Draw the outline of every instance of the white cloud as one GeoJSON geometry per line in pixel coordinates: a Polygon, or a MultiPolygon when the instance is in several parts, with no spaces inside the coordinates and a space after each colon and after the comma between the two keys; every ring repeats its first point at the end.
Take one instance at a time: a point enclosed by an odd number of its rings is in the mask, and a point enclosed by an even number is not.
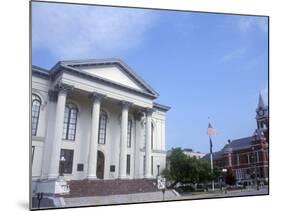
{"type": "Polygon", "coordinates": [[[88,58],[92,58],[106,55],[110,57],[111,55],[115,56],[114,53],[121,50],[127,50],[141,45],[145,37],[145,33],[151,28],[156,21],[157,17],[153,11],[136,9],[117,8],[107,7],[100,7],[76,5],[37,3],[33,3],[32,24],[32,43],[34,49],[43,48],[48,49],[51,54],[59,59],[88,58]]]}
{"type": "Polygon", "coordinates": [[[247,48],[245,47],[241,47],[237,49],[233,49],[235,50],[229,52],[221,57],[220,62],[225,63],[225,62],[229,62],[234,60],[239,59],[247,52],[247,48]]]}
{"type": "Polygon", "coordinates": [[[267,33],[268,27],[267,29],[268,25],[267,18],[263,17],[244,16],[243,16],[240,16],[237,23],[238,23],[238,26],[239,30],[243,33],[247,33],[254,29],[257,29],[263,32],[267,33]]]}

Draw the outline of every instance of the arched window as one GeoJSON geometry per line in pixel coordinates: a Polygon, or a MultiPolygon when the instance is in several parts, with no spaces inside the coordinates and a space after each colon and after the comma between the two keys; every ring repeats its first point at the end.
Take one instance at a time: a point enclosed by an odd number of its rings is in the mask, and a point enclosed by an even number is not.
{"type": "Polygon", "coordinates": [[[127,135],[127,147],[130,148],[131,147],[131,143],[132,131],[132,120],[130,120],[132,119],[128,120],[128,124],[127,135]]]}
{"type": "Polygon", "coordinates": [[[39,119],[40,112],[41,100],[39,96],[35,94],[32,94],[32,135],[35,136],[36,136],[37,132],[38,121],[39,119]]]}
{"type": "Polygon", "coordinates": [[[77,121],[78,107],[71,103],[69,104],[67,104],[65,108],[64,120],[63,135],[63,139],[68,140],[75,140],[76,131],[77,121]]]}
{"type": "Polygon", "coordinates": [[[101,144],[105,144],[106,140],[106,135],[107,119],[107,115],[105,111],[101,111],[100,113],[99,126],[98,143],[101,144]]]}

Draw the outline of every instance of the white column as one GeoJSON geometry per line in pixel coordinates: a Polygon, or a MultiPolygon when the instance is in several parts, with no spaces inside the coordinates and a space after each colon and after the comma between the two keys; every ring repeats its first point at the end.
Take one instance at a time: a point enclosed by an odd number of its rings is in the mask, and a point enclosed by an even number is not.
{"type": "Polygon", "coordinates": [[[88,173],[87,178],[90,179],[96,179],[97,156],[98,141],[99,123],[100,110],[101,98],[105,96],[95,93],[94,93],[89,96],[93,101],[92,110],[91,129],[91,138],[89,148],[89,154],[88,173]]]}
{"type": "Polygon", "coordinates": [[[146,136],[145,157],[145,178],[151,178],[152,174],[151,176],[151,132],[152,114],[153,110],[151,109],[147,109],[146,114],[146,136]]]}
{"type": "Polygon", "coordinates": [[[126,178],[127,176],[126,171],[127,153],[127,138],[128,120],[128,114],[130,103],[123,101],[122,104],[121,130],[121,135],[120,154],[120,160],[119,167],[120,165],[119,174],[119,178],[126,178]]]}
{"type": "Polygon", "coordinates": [[[139,111],[135,115],[135,140],[134,157],[134,178],[139,178],[143,175],[140,174],[140,168],[144,165],[140,165],[140,163],[143,159],[143,156],[141,156],[140,151],[141,146],[140,144],[142,140],[141,131],[141,118],[143,114],[143,113],[139,111]]]}
{"type": "Polygon", "coordinates": [[[64,113],[67,94],[69,90],[73,89],[73,87],[65,84],[60,84],[56,87],[58,91],[58,95],[56,109],[56,115],[54,129],[54,138],[50,148],[51,148],[51,151],[49,156],[50,162],[49,170],[48,175],[48,179],[54,179],[58,177],[59,173],[59,166],[60,158],[61,144],[63,131],[63,127],[64,113]]]}

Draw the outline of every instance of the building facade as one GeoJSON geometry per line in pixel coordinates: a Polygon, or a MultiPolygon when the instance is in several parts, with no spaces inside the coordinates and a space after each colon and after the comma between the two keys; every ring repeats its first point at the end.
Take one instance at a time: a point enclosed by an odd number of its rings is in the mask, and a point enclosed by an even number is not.
{"type": "Polygon", "coordinates": [[[197,151],[198,152],[193,151],[193,149],[186,148],[182,150],[184,151],[183,152],[186,156],[190,157],[194,157],[198,159],[200,159],[206,155],[206,153],[199,152],[197,151]]]}
{"type": "Polygon", "coordinates": [[[55,181],[62,173],[67,180],[100,179],[120,179],[151,178],[156,176],[158,164],[161,170],[165,168],[166,153],[165,148],[165,131],[166,113],[170,107],[153,102],[159,95],[150,86],[127,65],[119,59],[100,60],[60,61],[49,71],[35,66],[32,67],[32,123],[31,127],[32,139],[32,172],[33,190],[39,183],[55,181]]]}
{"type": "MultiPolygon", "coordinates": [[[[269,158],[268,154],[269,146],[269,123],[268,106],[266,106],[260,94],[256,112],[256,116],[257,128],[252,136],[234,140],[229,140],[222,150],[213,153],[213,157],[214,165],[220,169],[226,169],[231,172],[235,177],[237,182],[245,182],[252,183],[256,180],[267,182],[268,180],[268,176],[269,158]]],[[[210,155],[208,154],[202,158],[208,160],[210,160],[210,155]]]]}

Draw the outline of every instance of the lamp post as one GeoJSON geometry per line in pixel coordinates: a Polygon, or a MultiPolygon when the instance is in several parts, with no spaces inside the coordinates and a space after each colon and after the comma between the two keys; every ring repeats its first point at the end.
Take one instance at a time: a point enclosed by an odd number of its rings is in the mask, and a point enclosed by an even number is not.
{"type": "Polygon", "coordinates": [[[223,168],[222,171],[224,179],[225,185],[225,195],[227,193],[226,180],[227,169],[225,168],[223,168]]]}
{"type": "MultiPolygon", "coordinates": [[[[215,130],[210,123],[209,121],[207,132],[208,137],[209,136],[210,152],[210,159],[211,173],[213,174],[214,169],[213,162],[213,152],[212,147],[213,149],[212,138],[211,138],[214,134],[215,136],[215,130]]],[[[214,178],[212,181],[212,191],[214,191],[214,178]]]]}
{"type": "Polygon", "coordinates": [[[37,193],[38,207],[38,209],[40,209],[41,201],[43,198],[43,192],[38,192],[40,193],[37,193]]]}

